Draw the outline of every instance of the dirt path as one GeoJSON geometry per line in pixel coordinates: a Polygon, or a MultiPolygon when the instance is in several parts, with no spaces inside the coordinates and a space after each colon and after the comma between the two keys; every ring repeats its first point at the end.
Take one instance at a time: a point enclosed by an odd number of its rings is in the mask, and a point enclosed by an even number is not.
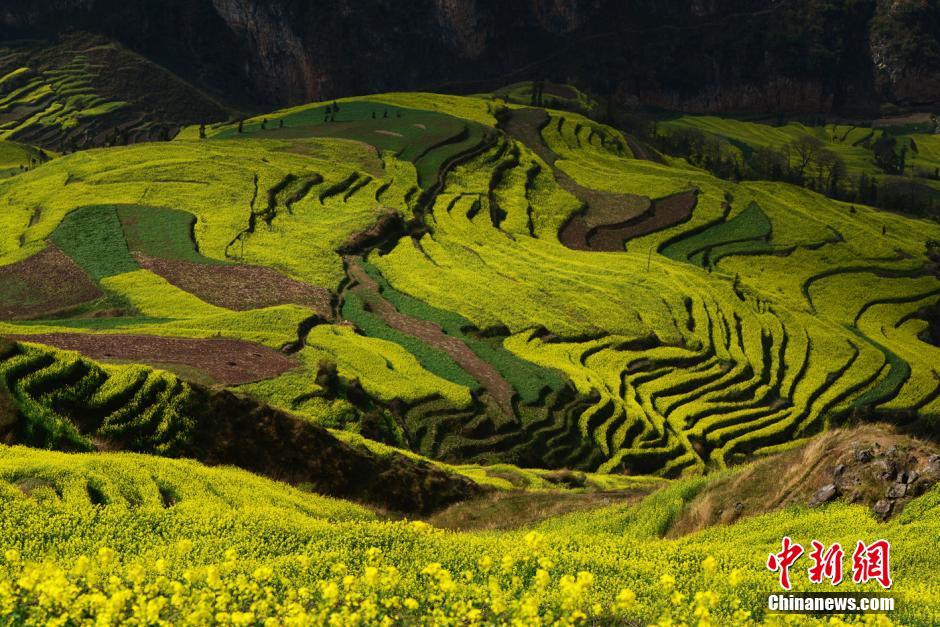
{"type": "Polygon", "coordinates": [[[228,339],[193,339],[127,334],[77,333],[49,333],[30,335],[8,335],[4,337],[18,341],[44,344],[67,350],[74,350],[92,359],[101,360],[118,360],[152,365],[157,368],[170,364],[190,367],[206,373],[219,385],[239,385],[277,376],[297,366],[295,360],[271,348],[247,341],[228,339]]]}
{"type": "Polygon", "coordinates": [[[413,336],[446,353],[462,368],[481,384],[493,397],[508,417],[514,415],[512,401],[515,391],[493,366],[481,359],[462,341],[445,333],[437,324],[402,314],[380,294],[378,283],[358,264],[356,258],[349,258],[348,275],[359,284],[350,290],[360,293],[371,307],[373,313],[394,329],[413,336]]]}

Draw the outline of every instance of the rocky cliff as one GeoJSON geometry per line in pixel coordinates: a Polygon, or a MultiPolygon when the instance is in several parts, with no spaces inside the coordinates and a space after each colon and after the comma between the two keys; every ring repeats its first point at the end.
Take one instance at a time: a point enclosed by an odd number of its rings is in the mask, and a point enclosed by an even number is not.
{"type": "Polygon", "coordinates": [[[940,101],[940,3],[924,0],[512,0],[162,0],[5,0],[0,16],[4,37],[49,36],[68,28],[98,32],[160,62],[193,81],[209,85],[239,103],[283,104],[385,90],[478,91],[539,76],[561,81],[572,80],[624,101],[702,112],[780,111],[799,112],[875,110],[883,101],[925,107],[940,101]]]}

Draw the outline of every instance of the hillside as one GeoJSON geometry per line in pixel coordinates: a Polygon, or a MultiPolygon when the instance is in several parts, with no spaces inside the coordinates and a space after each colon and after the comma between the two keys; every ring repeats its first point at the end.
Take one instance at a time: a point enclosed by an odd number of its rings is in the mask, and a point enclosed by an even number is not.
{"type": "MultiPolygon", "coordinates": [[[[41,624],[67,613],[78,623],[104,616],[113,623],[145,623],[152,620],[254,624],[271,617],[286,623],[321,624],[338,615],[345,624],[407,624],[433,617],[434,623],[479,624],[517,621],[527,624],[648,624],[654,621],[754,625],[762,618],[748,609],[762,607],[769,582],[761,558],[778,547],[783,534],[805,543],[821,536],[850,547],[860,535],[891,540],[898,612],[891,618],[903,624],[928,625],[936,618],[934,598],[940,588],[934,559],[940,493],[936,488],[912,502],[898,518],[886,524],[877,523],[862,506],[837,503],[813,510],[800,506],[757,516],[671,540],[659,538],[711,484],[702,478],[682,481],[636,505],[619,504],[551,519],[532,529],[495,533],[443,532],[421,522],[384,521],[361,507],[307,493],[230,468],[207,469],[192,462],[110,453],[73,455],[0,446],[0,585],[3,613],[18,622],[41,624]]],[[[793,590],[833,590],[832,586],[809,586],[801,576],[793,590]]],[[[874,592],[874,582],[856,589],[874,592]]],[[[809,617],[799,624],[822,624],[809,617]]]]}
{"type": "MultiPolygon", "coordinates": [[[[184,45],[162,66],[130,45],[165,45],[163,11],[142,11],[122,42],[108,26],[125,14],[117,2],[11,3],[0,19],[19,28],[113,11],[96,29],[57,31],[54,39],[9,41],[0,53],[0,233],[0,624],[100,624],[756,625],[788,622],[764,609],[777,578],[765,561],[787,535],[804,544],[891,540],[896,613],[844,617],[849,624],[936,624],[940,395],[940,183],[936,120],[929,114],[834,124],[759,119],[620,110],[572,84],[523,80],[468,96],[410,90],[332,98],[249,115],[235,114],[210,80],[188,81],[177,63],[210,43],[212,29],[191,40],[193,23],[179,25],[184,45]],[[650,124],[623,130],[613,121],[633,116],[650,124]]],[[[630,8],[649,19],[664,10],[683,28],[792,12],[778,3],[732,3],[720,10],[676,1],[630,8]]],[[[244,8],[237,2],[189,5],[181,15],[201,23],[244,8]]],[[[848,3],[873,15],[846,29],[892,29],[881,2],[848,3]]],[[[291,102],[310,85],[285,71],[269,75],[291,102]]],[[[534,4],[552,29],[581,13],[534,4]]],[[[275,2],[252,18],[298,16],[304,9],[275,2]]],[[[227,59],[192,65],[190,73],[244,61],[236,45],[227,59]]],[[[801,571],[796,591],[846,591],[847,586],[810,586],[801,571]]],[[[880,51],[904,59],[931,44],[880,51]]],[[[848,591],[882,592],[874,581],[848,591]]],[[[324,74],[323,92],[342,91],[324,74]]],[[[710,86],[683,80],[693,94],[710,86]]],[[[398,11],[420,16],[421,4],[398,11]]],[[[423,77],[420,63],[405,82],[423,77]]]]}
{"type": "Polygon", "coordinates": [[[235,124],[186,129],[176,141],[82,152],[57,159],[1,183],[4,333],[105,359],[150,363],[209,384],[227,385],[322,425],[356,429],[373,438],[443,461],[662,474],[718,468],[812,435],[847,418],[876,416],[928,432],[935,428],[940,406],[936,347],[921,339],[928,324],[918,313],[939,299],[940,281],[930,270],[926,241],[940,238],[937,224],[841,203],[785,183],[727,182],[677,162],[672,167],[634,158],[627,139],[615,130],[573,113],[508,106],[496,100],[415,94],[390,94],[290,109],[235,124]],[[74,276],[67,290],[58,289],[56,276],[74,276]]]}
{"type": "MultiPolygon", "coordinates": [[[[105,37],[79,32],[68,32],[51,39],[17,40],[0,42],[0,139],[65,152],[96,146],[121,145],[143,141],[170,139],[183,125],[229,118],[228,107],[165,69],[105,37]]],[[[16,165],[33,165],[28,159],[16,165]]]]}

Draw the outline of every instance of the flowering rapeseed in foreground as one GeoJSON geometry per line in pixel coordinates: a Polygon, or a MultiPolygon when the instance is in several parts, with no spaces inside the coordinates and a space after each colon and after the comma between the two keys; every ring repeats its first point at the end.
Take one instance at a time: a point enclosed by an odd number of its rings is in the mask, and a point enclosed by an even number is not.
{"type": "MultiPolygon", "coordinates": [[[[637,505],[619,505],[557,517],[525,531],[463,533],[441,531],[422,522],[384,521],[357,505],[306,493],[235,469],[205,467],[192,462],[126,454],[71,455],[0,446],[0,625],[153,625],[164,624],[277,625],[689,625],[820,624],[818,619],[765,614],[763,608],[777,578],[763,564],[783,533],[803,542],[812,537],[847,544],[859,535],[891,539],[898,612],[890,616],[902,624],[936,625],[936,599],[940,591],[935,547],[940,489],[913,500],[899,517],[886,525],[876,522],[864,507],[839,504],[817,510],[793,509],[757,517],[668,541],[657,535],[689,489],[682,481],[637,505]]],[[[885,616],[867,615],[845,620],[872,625],[892,624],[885,616]]],[[[794,590],[810,589],[805,573],[794,573],[794,590]]],[[[852,591],[878,589],[852,585],[852,591]]]]}
{"type": "MultiPolygon", "coordinates": [[[[398,568],[384,561],[381,548],[368,548],[364,567],[352,569],[342,562],[333,562],[324,576],[306,580],[314,559],[305,555],[292,556],[276,569],[262,565],[249,572],[240,567],[238,554],[230,549],[223,563],[185,569],[180,576],[169,576],[165,559],[114,567],[115,551],[103,546],[94,557],[79,556],[70,567],[47,564],[24,564],[16,550],[6,551],[0,578],[0,614],[6,622],[55,625],[93,624],[290,625],[385,625],[408,624],[447,625],[570,625],[608,623],[627,624],[637,607],[636,593],[623,587],[609,605],[591,598],[595,577],[587,571],[557,576],[551,561],[532,551],[521,562],[503,559],[501,566],[485,554],[475,568],[454,573],[435,561],[422,568],[418,580],[406,585],[398,568]]],[[[658,581],[665,607],[656,625],[758,625],[734,594],[705,590],[688,595],[675,588],[675,577],[663,574],[658,581]],[[725,610],[719,617],[713,615],[720,607],[725,610]]],[[[866,616],[859,623],[878,626],[894,624],[883,616],[866,616]]],[[[812,620],[797,621],[791,618],[767,624],[810,624],[812,620]]],[[[192,547],[190,541],[181,541],[177,550],[185,553],[192,547]]],[[[707,573],[715,566],[711,556],[701,565],[707,573]]],[[[542,538],[534,532],[525,537],[527,542],[542,538]]],[[[734,574],[721,588],[734,587],[734,574]]]]}

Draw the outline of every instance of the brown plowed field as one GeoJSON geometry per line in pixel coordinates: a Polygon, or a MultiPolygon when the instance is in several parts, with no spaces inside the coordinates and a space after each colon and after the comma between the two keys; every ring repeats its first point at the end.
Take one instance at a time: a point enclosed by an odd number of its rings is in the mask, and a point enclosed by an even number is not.
{"type": "Polygon", "coordinates": [[[689,219],[697,203],[697,191],[685,191],[654,200],[650,211],[643,214],[640,218],[623,224],[597,228],[597,235],[589,235],[589,244],[594,248],[594,238],[599,238],[599,242],[610,241],[611,235],[605,234],[601,237],[601,232],[606,230],[620,238],[620,244],[617,250],[622,250],[625,241],[667,228],[683,222],[689,219]]]}
{"type": "Polygon", "coordinates": [[[102,292],[79,265],[50,243],[44,250],[23,261],[0,267],[0,319],[30,319],[63,311],[102,297],[102,292]]]}
{"type": "Polygon", "coordinates": [[[133,253],[141,266],[161,276],[172,284],[214,305],[240,311],[284,304],[295,304],[309,307],[325,318],[332,318],[331,292],[323,288],[308,285],[285,276],[270,268],[250,265],[230,265],[202,264],[184,261],[149,257],[139,252],[133,253]]]}
{"type": "Polygon", "coordinates": [[[277,376],[299,365],[295,360],[271,348],[250,342],[230,339],[198,339],[174,338],[145,335],[86,333],[50,333],[31,335],[8,335],[8,339],[49,345],[60,349],[77,351],[92,359],[103,360],[117,360],[152,365],[156,367],[174,364],[190,367],[206,373],[217,383],[227,385],[239,385],[277,376]]]}

